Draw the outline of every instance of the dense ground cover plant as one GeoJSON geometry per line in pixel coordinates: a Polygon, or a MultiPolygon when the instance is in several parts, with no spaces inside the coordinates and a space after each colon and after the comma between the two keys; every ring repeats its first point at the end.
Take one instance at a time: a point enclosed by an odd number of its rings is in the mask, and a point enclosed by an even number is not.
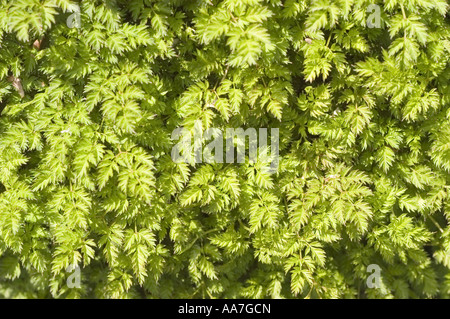
{"type": "Polygon", "coordinates": [[[382,298],[450,297],[450,68],[450,24],[446,0],[207,0],[112,0],[108,1],[28,0],[0,1],[0,297],[51,298],[91,297],[100,298],[382,298]],[[275,174],[268,174],[261,163],[176,163],[171,159],[172,131],[180,127],[193,129],[195,120],[201,120],[204,128],[280,128],[279,168],[275,174]],[[368,265],[380,266],[381,289],[367,287],[368,265]],[[80,266],[81,287],[68,288],[69,266],[80,266]]]}

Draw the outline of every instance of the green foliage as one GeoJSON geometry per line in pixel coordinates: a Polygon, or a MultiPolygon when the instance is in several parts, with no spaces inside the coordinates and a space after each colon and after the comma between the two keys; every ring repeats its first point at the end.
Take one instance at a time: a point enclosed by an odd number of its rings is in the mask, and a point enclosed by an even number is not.
{"type": "Polygon", "coordinates": [[[91,0],[0,0],[0,297],[21,298],[391,298],[450,297],[450,25],[446,0],[375,0],[381,9],[380,28],[368,28],[371,0],[91,0]],[[269,174],[260,163],[174,163],[170,156],[174,143],[170,133],[179,126],[193,129],[196,119],[206,128],[280,128],[280,164],[276,174],[269,174]],[[367,288],[366,281],[370,264],[380,265],[382,289],[367,288]],[[69,265],[80,266],[81,288],[68,288],[69,265]],[[80,11],[80,26],[70,28],[66,22],[80,11]]]}

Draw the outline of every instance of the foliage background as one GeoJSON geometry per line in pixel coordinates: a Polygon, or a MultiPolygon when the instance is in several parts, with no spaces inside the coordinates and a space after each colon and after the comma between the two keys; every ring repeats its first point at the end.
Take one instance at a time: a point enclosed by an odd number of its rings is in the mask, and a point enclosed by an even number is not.
{"type": "Polygon", "coordinates": [[[7,298],[421,298],[448,298],[450,293],[450,174],[450,23],[446,0],[282,0],[115,0],[111,1],[25,0],[0,0],[0,296],[7,298]],[[280,166],[277,174],[268,175],[261,163],[229,164],[176,164],[170,158],[172,130],[182,126],[191,129],[198,118],[207,127],[280,127],[280,166]],[[367,289],[367,265],[378,264],[381,268],[382,289],[367,289]],[[67,289],[68,265],[81,266],[82,288],[67,289]],[[374,3],[381,7],[381,28],[367,28],[368,6],[374,3]],[[82,28],[69,28],[66,22],[80,5],[82,28]]]}

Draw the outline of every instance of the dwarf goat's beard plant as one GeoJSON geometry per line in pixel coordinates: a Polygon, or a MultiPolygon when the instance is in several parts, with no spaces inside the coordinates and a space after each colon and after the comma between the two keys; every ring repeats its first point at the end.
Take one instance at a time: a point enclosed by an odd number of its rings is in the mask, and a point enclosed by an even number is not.
{"type": "Polygon", "coordinates": [[[160,0],[71,1],[67,0],[0,0],[0,297],[20,298],[445,298],[450,296],[450,23],[446,0],[226,0],[222,1],[160,0]],[[170,138],[176,128],[194,129],[195,121],[201,121],[202,129],[215,128],[279,128],[279,165],[275,173],[269,174],[262,163],[247,160],[243,163],[174,162],[170,154],[177,141],[170,138]],[[80,276],[79,285],[69,285],[75,268],[80,276]],[[371,282],[371,269],[376,269],[380,277],[371,282]]]}

